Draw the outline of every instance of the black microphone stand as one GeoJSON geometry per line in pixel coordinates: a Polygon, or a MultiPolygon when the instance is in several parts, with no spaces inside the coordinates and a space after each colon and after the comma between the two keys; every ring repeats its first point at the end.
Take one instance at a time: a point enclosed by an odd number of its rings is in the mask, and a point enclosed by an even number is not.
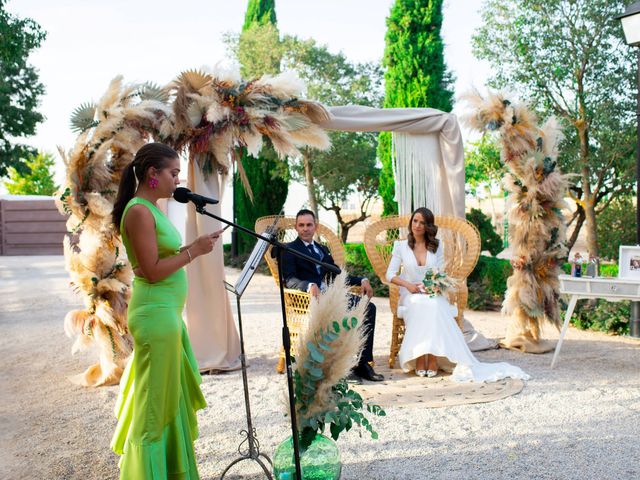
{"type": "MultiPolygon", "coordinates": [[[[290,414],[296,476],[297,480],[302,480],[302,475],[300,463],[300,455],[299,442],[295,409],[295,394],[291,361],[290,344],[290,335],[286,315],[286,311],[284,297],[284,281],[281,264],[282,258],[282,252],[286,251],[296,256],[323,267],[329,271],[338,274],[341,272],[337,266],[329,264],[295,250],[280,242],[274,237],[261,235],[251,230],[206,211],[204,202],[196,201],[192,199],[198,213],[218,220],[256,238],[264,241],[270,244],[277,249],[279,286],[281,305],[283,326],[282,331],[282,338],[285,355],[285,363],[286,369],[288,390],[290,414]]],[[[250,414],[248,408],[246,413],[250,414]]]]}
{"type": "Polygon", "coordinates": [[[224,479],[227,472],[235,465],[244,460],[252,460],[259,464],[268,480],[273,480],[270,470],[260,458],[262,456],[272,467],[272,461],[267,455],[260,451],[260,445],[257,439],[255,429],[252,424],[248,385],[246,361],[240,299],[254,273],[258,263],[262,259],[267,243],[259,242],[255,246],[251,256],[245,265],[238,280],[234,286],[225,281],[225,288],[234,294],[236,299],[241,354],[240,352],[241,368],[247,425],[247,429],[240,431],[241,435],[246,435],[246,439],[241,442],[237,450],[240,456],[231,462],[225,469],[220,477],[220,480],[224,479]],[[246,441],[247,446],[243,447],[246,441]]]}

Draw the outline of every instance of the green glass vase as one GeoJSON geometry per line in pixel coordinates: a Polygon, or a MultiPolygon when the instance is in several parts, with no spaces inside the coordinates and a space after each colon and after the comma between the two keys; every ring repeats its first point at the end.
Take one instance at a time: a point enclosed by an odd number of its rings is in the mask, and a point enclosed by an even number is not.
{"type": "MultiPolygon", "coordinates": [[[[302,453],[300,457],[302,476],[302,480],[336,480],[340,479],[342,465],[341,464],[339,450],[336,443],[331,439],[318,433],[309,447],[302,453]]],[[[274,480],[293,480],[296,478],[293,454],[293,442],[291,436],[277,446],[273,460],[273,466],[274,480]]]]}

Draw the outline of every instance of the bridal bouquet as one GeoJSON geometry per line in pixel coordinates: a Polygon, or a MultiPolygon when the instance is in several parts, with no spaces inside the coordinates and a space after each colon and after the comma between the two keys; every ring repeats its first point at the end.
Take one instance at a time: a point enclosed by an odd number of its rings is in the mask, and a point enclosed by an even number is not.
{"type": "Polygon", "coordinates": [[[425,276],[422,282],[424,286],[424,293],[430,297],[434,297],[440,295],[445,295],[449,293],[453,293],[457,288],[457,281],[448,276],[445,272],[441,272],[437,269],[427,269],[425,276]]]}

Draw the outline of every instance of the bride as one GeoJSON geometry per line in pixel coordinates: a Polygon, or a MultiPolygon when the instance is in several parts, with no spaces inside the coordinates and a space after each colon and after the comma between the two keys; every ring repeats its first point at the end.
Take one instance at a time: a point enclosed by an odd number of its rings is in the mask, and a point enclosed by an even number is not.
{"type": "Polygon", "coordinates": [[[425,207],[414,210],[408,226],[409,232],[407,240],[395,241],[392,256],[386,275],[388,281],[400,287],[400,296],[399,306],[404,307],[405,312],[403,316],[406,328],[403,342],[398,355],[403,372],[414,370],[417,375],[423,377],[435,377],[438,371],[437,357],[445,357],[456,365],[451,379],[458,382],[476,382],[495,381],[508,377],[528,380],[528,375],[519,368],[506,363],[481,363],[473,355],[467,346],[462,333],[455,320],[457,309],[443,296],[439,295],[431,297],[426,295],[422,281],[428,269],[444,271],[445,262],[442,242],[435,238],[438,228],[434,223],[434,214],[425,207]],[[397,275],[402,265],[402,273],[397,275]]]}

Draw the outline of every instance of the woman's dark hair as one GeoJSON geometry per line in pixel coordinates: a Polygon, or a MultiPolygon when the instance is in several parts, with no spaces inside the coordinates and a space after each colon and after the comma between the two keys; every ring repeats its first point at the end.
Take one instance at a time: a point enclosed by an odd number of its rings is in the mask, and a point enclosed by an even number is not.
{"type": "Polygon", "coordinates": [[[413,250],[415,246],[416,240],[412,232],[412,223],[416,214],[420,214],[423,218],[425,222],[425,242],[427,250],[436,253],[439,243],[439,241],[436,236],[438,229],[434,222],[434,215],[430,210],[424,207],[419,207],[412,214],[409,222],[408,229],[409,232],[407,238],[409,247],[413,250]]]}
{"type": "Polygon", "coordinates": [[[116,230],[120,231],[120,225],[125,208],[127,204],[135,194],[137,182],[143,182],[149,168],[153,167],[159,170],[165,167],[169,160],[179,157],[177,152],[167,145],[160,143],[148,143],[139,149],[131,163],[123,170],[112,214],[112,221],[116,230]]]}

